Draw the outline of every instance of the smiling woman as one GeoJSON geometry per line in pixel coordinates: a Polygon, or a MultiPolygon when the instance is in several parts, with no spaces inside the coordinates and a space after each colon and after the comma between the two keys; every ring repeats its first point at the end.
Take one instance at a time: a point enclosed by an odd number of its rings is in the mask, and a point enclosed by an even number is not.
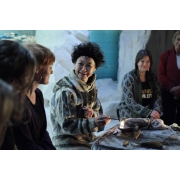
{"type": "Polygon", "coordinates": [[[74,65],[75,72],[78,77],[83,81],[87,82],[90,76],[92,76],[92,75],[96,69],[96,67],[95,63],[93,59],[87,56],[82,56],[78,58],[76,63],[74,65]]]}
{"type": "Polygon", "coordinates": [[[33,54],[37,61],[37,65],[35,69],[35,73],[34,80],[31,84],[29,91],[26,94],[26,105],[27,107],[30,111],[31,115],[27,117],[27,113],[25,111],[24,116],[22,122],[19,126],[14,127],[14,132],[16,143],[17,148],[20,150],[55,150],[55,148],[52,144],[49,134],[46,129],[47,127],[47,123],[45,111],[44,106],[44,100],[43,95],[41,91],[38,87],[40,84],[48,84],[50,76],[53,72],[52,70],[52,66],[55,60],[55,57],[53,53],[47,48],[41,45],[37,44],[28,44],[24,46],[29,52],[33,54]]]}
{"type": "Polygon", "coordinates": [[[162,105],[161,94],[160,85],[157,79],[156,75],[151,72],[151,67],[153,62],[151,52],[146,49],[141,49],[137,54],[135,60],[135,69],[131,71],[125,75],[122,81],[122,98],[120,103],[119,104],[118,109],[120,116],[120,118],[149,118],[153,119],[155,118],[160,119],[160,115],[162,111],[162,105]]]}
{"type": "Polygon", "coordinates": [[[95,132],[103,130],[105,125],[110,122],[110,117],[103,114],[102,107],[100,102],[97,97],[97,90],[95,82],[96,80],[96,75],[92,73],[105,62],[103,53],[97,44],[89,42],[80,44],[74,47],[73,52],[71,56],[74,67],[71,71],[68,77],[65,77],[57,82],[54,88],[54,95],[51,101],[51,115],[52,135],[52,139],[54,146],[58,149],[65,149],[69,150],[74,149],[91,149],[91,145],[90,142],[94,141],[94,136],[93,132],[95,132]]]}

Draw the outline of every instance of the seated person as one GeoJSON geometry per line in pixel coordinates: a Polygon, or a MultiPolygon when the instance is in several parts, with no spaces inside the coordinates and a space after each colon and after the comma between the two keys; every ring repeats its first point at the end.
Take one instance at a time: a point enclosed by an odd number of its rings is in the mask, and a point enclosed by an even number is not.
{"type": "Polygon", "coordinates": [[[165,124],[170,125],[174,123],[177,123],[180,127],[180,31],[176,31],[174,35],[173,36],[172,41],[173,45],[171,49],[167,50],[161,54],[160,59],[158,70],[158,78],[162,88],[162,98],[163,114],[162,119],[164,120],[165,124]]]}
{"type": "Polygon", "coordinates": [[[25,108],[24,103],[25,94],[29,88],[29,86],[33,79],[36,62],[33,56],[20,44],[14,41],[6,40],[0,40],[0,78],[13,87],[15,94],[15,100],[16,104],[14,107],[14,109],[9,122],[12,126],[8,126],[5,133],[4,140],[4,141],[1,147],[1,150],[13,150],[16,148],[14,140],[13,129],[13,125],[18,125],[20,122],[22,118],[23,114],[25,108]]]}
{"type": "Polygon", "coordinates": [[[50,138],[49,134],[46,129],[47,127],[47,122],[45,110],[44,105],[44,100],[43,95],[41,91],[38,87],[41,83],[45,85],[49,83],[49,80],[50,76],[53,72],[52,67],[55,60],[55,57],[53,53],[47,48],[41,45],[37,44],[28,44],[24,46],[27,50],[33,54],[37,61],[37,65],[33,84],[32,82],[29,90],[26,94],[26,105],[28,110],[29,108],[30,112],[30,116],[27,116],[27,112],[24,113],[24,117],[21,124],[18,126],[14,127],[14,133],[17,149],[22,150],[55,150],[55,147],[54,147],[50,138]]]}
{"type": "Polygon", "coordinates": [[[135,61],[135,69],[127,73],[124,77],[122,81],[122,98],[120,103],[118,107],[120,118],[150,118],[151,120],[156,119],[160,119],[160,116],[162,112],[162,103],[160,85],[158,81],[157,76],[151,72],[151,66],[153,62],[151,53],[148,50],[144,49],[146,50],[141,50],[137,53],[135,61]]]}
{"type": "Polygon", "coordinates": [[[95,83],[96,79],[95,70],[99,67],[104,63],[104,56],[98,45],[94,43],[88,42],[90,43],[83,43],[75,46],[72,54],[72,62],[74,65],[74,69],[70,73],[68,77],[65,77],[57,82],[54,88],[54,95],[51,101],[51,115],[52,137],[52,141],[56,149],[69,150],[87,150],[91,149],[90,142],[94,141],[94,136],[93,132],[103,130],[104,126],[110,122],[110,117],[103,115],[103,112],[101,104],[97,97],[97,89],[95,83]]]}

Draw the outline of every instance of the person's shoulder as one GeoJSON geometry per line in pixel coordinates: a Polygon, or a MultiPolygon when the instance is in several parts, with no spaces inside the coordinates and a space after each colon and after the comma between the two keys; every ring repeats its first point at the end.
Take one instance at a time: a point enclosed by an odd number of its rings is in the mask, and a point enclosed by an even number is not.
{"type": "Polygon", "coordinates": [[[132,70],[128,72],[124,75],[124,78],[133,77],[134,77],[135,73],[135,70],[132,70]]]}
{"type": "Polygon", "coordinates": [[[132,70],[130,71],[124,75],[123,82],[130,81],[128,82],[133,82],[137,77],[136,78],[135,70],[132,70]]]}
{"type": "Polygon", "coordinates": [[[163,52],[160,56],[160,58],[163,58],[169,56],[167,55],[171,53],[170,52],[174,49],[172,48],[170,49],[169,49],[163,52]]]}
{"type": "Polygon", "coordinates": [[[172,49],[168,49],[164,51],[161,55],[166,54],[174,48],[170,48],[172,49]]]}
{"type": "Polygon", "coordinates": [[[64,77],[57,82],[54,87],[53,92],[57,94],[58,97],[60,93],[61,95],[62,93],[63,92],[71,93],[74,92],[76,90],[75,86],[69,77],[65,76],[67,77],[64,77]]]}
{"type": "Polygon", "coordinates": [[[38,88],[37,87],[35,91],[36,93],[37,94],[42,95],[43,94],[41,90],[38,88]]]}
{"type": "Polygon", "coordinates": [[[37,87],[35,91],[39,93],[42,93],[42,91],[38,88],[37,87]]]}
{"type": "Polygon", "coordinates": [[[53,88],[53,92],[55,93],[61,89],[63,89],[63,88],[68,86],[68,83],[66,79],[69,77],[64,76],[66,77],[61,78],[60,80],[56,82],[53,88]]]}
{"type": "Polygon", "coordinates": [[[129,72],[126,72],[124,76],[126,76],[130,74],[131,72],[132,71],[127,71],[129,72]]]}
{"type": "Polygon", "coordinates": [[[62,86],[60,87],[64,86],[67,86],[69,83],[68,84],[69,80],[68,76],[64,76],[63,78],[58,81],[55,85],[62,86]]]}
{"type": "Polygon", "coordinates": [[[43,98],[43,94],[41,90],[38,88],[36,88],[35,92],[37,96],[41,97],[42,98],[43,98]]]}

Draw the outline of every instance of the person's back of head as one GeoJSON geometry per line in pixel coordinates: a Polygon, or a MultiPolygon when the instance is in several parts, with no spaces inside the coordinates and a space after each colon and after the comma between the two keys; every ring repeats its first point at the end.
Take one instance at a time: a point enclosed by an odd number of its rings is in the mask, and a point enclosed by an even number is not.
{"type": "Polygon", "coordinates": [[[16,100],[17,103],[14,110],[13,116],[11,116],[11,121],[13,124],[17,124],[21,121],[25,107],[24,104],[24,100],[26,92],[30,89],[30,85],[34,77],[36,62],[36,60],[33,55],[28,52],[22,45],[17,42],[8,40],[0,40],[0,78],[5,81],[13,87],[16,94],[16,100]]]}
{"type": "Polygon", "coordinates": [[[33,56],[20,44],[14,41],[6,40],[1,40],[0,43],[0,78],[13,85],[14,89],[18,91],[26,91],[28,87],[33,79],[33,76],[36,62],[33,56]]]}

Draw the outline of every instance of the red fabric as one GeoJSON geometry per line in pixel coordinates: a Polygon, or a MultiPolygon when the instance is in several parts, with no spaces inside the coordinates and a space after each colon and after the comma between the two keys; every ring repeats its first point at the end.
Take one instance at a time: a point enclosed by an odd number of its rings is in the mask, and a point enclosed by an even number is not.
{"type": "Polygon", "coordinates": [[[168,56],[168,51],[165,51],[160,57],[160,61],[158,69],[158,79],[163,88],[167,91],[169,91],[172,87],[180,85],[180,71],[177,66],[176,54],[174,48],[172,48],[169,53],[169,55],[168,56]]]}

